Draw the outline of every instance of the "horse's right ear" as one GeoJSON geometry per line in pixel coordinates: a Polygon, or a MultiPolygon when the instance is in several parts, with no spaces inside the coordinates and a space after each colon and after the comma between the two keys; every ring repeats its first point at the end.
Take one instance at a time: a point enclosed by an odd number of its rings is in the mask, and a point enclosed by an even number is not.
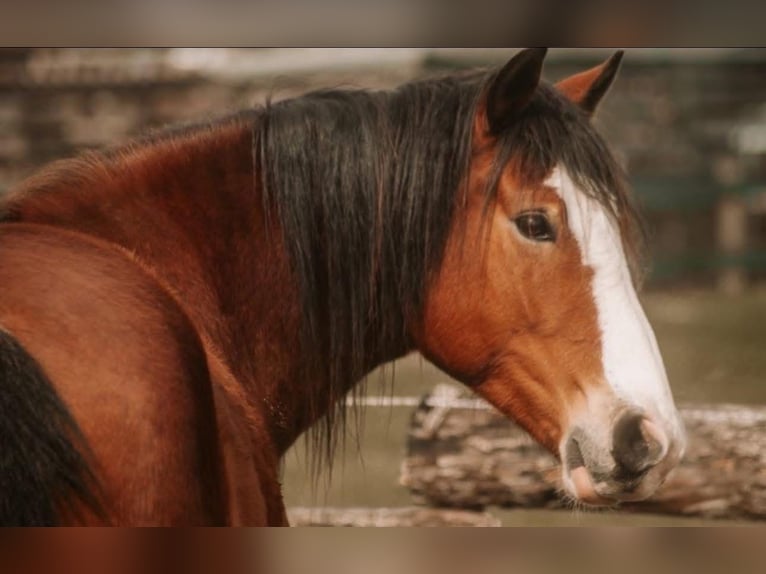
{"type": "Polygon", "coordinates": [[[496,135],[503,131],[513,120],[516,115],[529,103],[540,81],[543,61],[547,52],[547,48],[532,48],[521,51],[507,62],[494,78],[486,92],[485,100],[483,104],[483,111],[486,118],[486,125],[491,135],[496,135]]]}

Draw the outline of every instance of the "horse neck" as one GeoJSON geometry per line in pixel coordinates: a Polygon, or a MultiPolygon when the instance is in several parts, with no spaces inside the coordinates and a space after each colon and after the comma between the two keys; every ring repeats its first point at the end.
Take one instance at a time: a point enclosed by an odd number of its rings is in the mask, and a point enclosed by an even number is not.
{"type": "MultiPolygon", "coordinates": [[[[65,227],[115,243],[129,252],[178,299],[214,356],[223,361],[243,391],[240,396],[263,417],[278,450],[283,453],[301,433],[332,407],[338,395],[320,392],[327,376],[305,364],[299,334],[302,313],[277,217],[265,217],[260,178],[255,171],[251,123],[242,121],[199,133],[149,144],[126,152],[102,165],[82,162],[69,165],[89,174],[76,173],[78,186],[53,184],[54,173],[30,180],[24,187],[60,187],[47,193],[20,193],[21,201],[14,208],[21,220],[65,227]]],[[[400,356],[408,350],[403,347],[365,357],[365,369],[371,370],[382,362],[400,356]]],[[[358,381],[349,379],[347,391],[358,381]]]]}

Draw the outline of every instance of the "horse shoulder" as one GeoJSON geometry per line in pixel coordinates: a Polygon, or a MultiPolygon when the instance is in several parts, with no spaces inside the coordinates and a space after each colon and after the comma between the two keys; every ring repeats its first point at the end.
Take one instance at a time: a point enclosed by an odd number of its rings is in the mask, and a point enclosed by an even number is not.
{"type": "Polygon", "coordinates": [[[0,323],[37,360],[79,425],[91,449],[94,469],[103,489],[106,510],[113,522],[123,524],[219,524],[228,522],[215,401],[206,354],[195,329],[175,300],[128,256],[104,242],[72,232],[40,225],[8,224],[0,226],[0,323]]]}

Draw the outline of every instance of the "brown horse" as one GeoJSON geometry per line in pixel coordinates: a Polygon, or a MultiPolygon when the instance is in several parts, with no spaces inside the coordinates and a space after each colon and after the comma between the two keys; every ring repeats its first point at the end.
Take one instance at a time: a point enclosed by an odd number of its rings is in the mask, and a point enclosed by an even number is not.
{"type": "Polygon", "coordinates": [[[424,80],[389,91],[319,91],[202,125],[162,133],[129,146],[55,164],[22,184],[0,204],[0,518],[2,524],[219,524],[278,525],[287,524],[278,477],[280,458],[301,434],[311,427],[319,454],[330,455],[344,422],[343,398],[377,365],[416,350],[524,426],[536,439],[562,458],[563,488],[573,497],[594,505],[644,498],[653,492],[682,455],[683,435],[655,340],[637,299],[634,286],[639,227],[618,165],[589,120],[616,74],[621,53],[598,67],[551,85],[539,81],[545,49],[522,50],[502,68],[424,80]]]}

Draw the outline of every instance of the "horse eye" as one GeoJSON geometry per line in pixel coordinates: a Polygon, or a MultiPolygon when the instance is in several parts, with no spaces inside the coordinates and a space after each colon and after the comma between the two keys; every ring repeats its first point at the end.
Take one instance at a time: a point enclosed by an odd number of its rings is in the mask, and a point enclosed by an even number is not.
{"type": "Polygon", "coordinates": [[[555,241],[555,234],[553,228],[545,214],[541,212],[528,212],[522,214],[515,218],[515,223],[520,233],[525,237],[532,240],[541,242],[546,241],[555,241]]]}

